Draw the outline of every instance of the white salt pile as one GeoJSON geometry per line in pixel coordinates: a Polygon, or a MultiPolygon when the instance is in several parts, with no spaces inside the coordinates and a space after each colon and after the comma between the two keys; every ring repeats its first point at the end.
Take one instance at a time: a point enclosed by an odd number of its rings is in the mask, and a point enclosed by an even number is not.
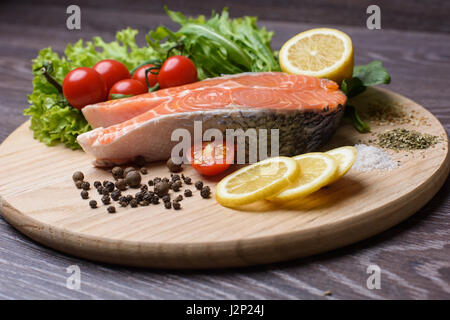
{"type": "Polygon", "coordinates": [[[356,144],[355,147],[357,151],[357,156],[353,168],[360,171],[370,171],[380,169],[391,170],[397,168],[397,163],[395,162],[380,148],[363,144],[356,144]]]}

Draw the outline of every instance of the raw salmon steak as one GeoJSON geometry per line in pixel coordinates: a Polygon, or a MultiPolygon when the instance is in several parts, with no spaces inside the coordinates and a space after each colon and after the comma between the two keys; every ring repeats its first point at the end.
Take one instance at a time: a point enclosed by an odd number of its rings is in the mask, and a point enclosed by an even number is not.
{"type": "Polygon", "coordinates": [[[83,109],[83,114],[94,129],[78,136],[78,142],[86,152],[96,158],[95,164],[101,166],[124,163],[130,161],[139,156],[143,156],[148,161],[166,160],[170,157],[172,149],[179,141],[171,141],[172,132],[177,129],[187,129],[193,137],[194,121],[202,121],[202,131],[212,128],[218,129],[224,133],[226,129],[274,129],[278,129],[279,147],[279,154],[289,156],[315,150],[330,139],[342,118],[346,97],[335,82],[325,79],[318,79],[314,77],[273,72],[265,73],[247,73],[208,79],[188,85],[166,89],[133,97],[110,101],[88,106],[83,109]]]}

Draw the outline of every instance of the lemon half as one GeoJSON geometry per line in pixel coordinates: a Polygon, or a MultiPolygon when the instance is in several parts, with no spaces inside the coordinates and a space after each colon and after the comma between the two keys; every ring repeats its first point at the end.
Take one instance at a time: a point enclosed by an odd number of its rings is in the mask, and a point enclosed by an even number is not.
{"type": "Polygon", "coordinates": [[[270,200],[281,201],[290,200],[307,196],[318,190],[322,187],[330,183],[334,178],[337,171],[337,164],[333,157],[324,153],[315,152],[296,156],[292,158],[299,164],[301,173],[298,179],[286,189],[272,197],[268,198],[270,200]]]}
{"type": "Polygon", "coordinates": [[[294,74],[302,74],[322,78],[326,78],[334,81],[340,84],[343,79],[352,77],[354,61],[353,45],[350,37],[343,32],[336,29],[326,28],[318,28],[309,30],[298,34],[286,42],[282,47],[279,53],[279,59],[281,68],[283,72],[294,74]]]}
{"type": "Polygon", "coordinates": [[[253,164],[240,169],[227,176],[220,181],[216,187],[216,199],[221,205],[231,207],[247,204],[264,199],[279,192],[298,179],[300,171],[297,161],[288,157],[273,157],[253,164]]]}

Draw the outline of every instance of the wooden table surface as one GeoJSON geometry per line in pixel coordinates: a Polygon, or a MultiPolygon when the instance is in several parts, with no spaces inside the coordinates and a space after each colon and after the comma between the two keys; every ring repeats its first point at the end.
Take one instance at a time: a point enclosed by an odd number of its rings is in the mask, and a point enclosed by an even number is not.
{"type": "MultiPolygon", "coordinates": [[[[365,241],[321,255],[283,263],[248,268],[206,271],[174,271],[137,269],[94,263],[62,254],[37,244],[16,231],[0,218],[0,299],[7,299],[214,299],[436,299],[450,299],[450,183],[448,179],[444,186],[430,202],[412,217],[395,227],[365,241]],[[77,264],[81,270],[81,290],[71,290],[66,287],[67,273],[65,268],[77,264]],[[368,265],[378,265],[381,270],[381,289],[369,290],[366,285],[368,265]],[[324,296],[325,291],[331,291],[332,295],[324,296]]],[[[163,23],[174,27],[160,11],[142,10],[142,1],[131,7],[107,7],[82,5],[82,31],[69,31],[65,28],[66,6],[50,1],[37,5],[13,1],[0,4],[0,143],[27,118],[21,114],[27,104],[26,94],[31,93],[30,59],[36,56],[39,49],[50,46],[61,52],[67,43],[97,35],[112,40],[115,30],[128,26],[139,29],[141,42],[146,31],[163,23]]],[[[450,38],[448,22],[436,31],[432,22],[421,24],[422,30],[401,31],[392,23],[393,28],[371,31],[365,28],[365,9],[361,10],[359,19],[348,19],[354,24],[338,26],[352,37],[355,47],[357,64],[366,63],[374,59],[381,59],[393,77],[389,88],[418,102],[431,111],[442,122],[448,133],[450,128],[450,38]]],[[[299,23],[292,14],[288,22],[261,13],[261,16],[270,18],[259,23],[277,32],[272,45],[277,49],[291,36],[306,29],[324,25],[311,20],[299,23]]],[[[241,8],[243,13],[252,15],[251,6],[241,8]]],[[[187,12],[198,8],[192,5],[187,12]]],[[[181,1],[170,1],[177,5],[181,1]]],[[[387,10],[387,16],[394,15],[387,10]]],[[[312,7],[311,1],[305,2],[312,7]]]]}

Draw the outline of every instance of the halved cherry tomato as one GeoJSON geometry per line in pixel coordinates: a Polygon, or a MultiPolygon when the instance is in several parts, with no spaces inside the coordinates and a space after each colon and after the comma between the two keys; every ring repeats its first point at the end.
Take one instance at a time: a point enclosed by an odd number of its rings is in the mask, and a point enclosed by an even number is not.
{"type": "Polygon", "coordinates": [[[202,142],[201,146],[196,147],[192,147],[190,151],[187,156],[190,163],[193,168],[201,174],[207,176],[213,176],[218,174],[228,169],[233,162],[234,156],[234,150],[226,145],[224,142],[218,142],[215,141],[211,142],[202,142]]]}
{"type": "Polygon", "coordinates": [[[197,70],[194,63],[188,58],[184,56],[172,56],[165,61],[160,69],[158,76],[158,82],[161,88],[165,88],[178,86],[198,81],[197,70]]]}
{"type": "Polygon", "coordinates": [[[113,86],[109,92],[109,100],[120,98],[137,95],[142,94],[148,92],[147,87],[143,85],[140,81],[133,79],[125,79],[117,82],[113,86]]]}
{"type": "Polygon", "coordinates": [[[69,72],[65,77],[63,81],[63,93],[68,102],[74,107],[80,110],[87,105],[105,101],[107,94],[107,88],[103,78],[98,72],[90,68],[84,67],[80,67],[69,72]]]}
{"type": "MultiPolygon", "coordinates": [[[[148,64],[138,68],[134,73],[132,77],[132,79],[134,79],[140,81],[143,85],[147,87],[147,83],[145,78],[145,74],[146,70],[150,68],[155,67],[156,66],[152,64],[148,64]]],[[[158,76],[155,74],[150,73],[152,72],[148,72],[147,75],[148,83],[150,87],[153,87],[158,81],[158,76]]],[[[158,72],[157,68],[152,70],[154,72],[158,72]]]]}
{"type": "Polygon", "coordinates": [[[93,67],[94,71],[95,70],[102,76],[106,83],[108,92],[112,87],[115,83],[121,80],[130,78],[130,74],[126,66],[122,63],[116,60],[106,59],[107,60],[102,60],[96,63],[93,67]]]}

